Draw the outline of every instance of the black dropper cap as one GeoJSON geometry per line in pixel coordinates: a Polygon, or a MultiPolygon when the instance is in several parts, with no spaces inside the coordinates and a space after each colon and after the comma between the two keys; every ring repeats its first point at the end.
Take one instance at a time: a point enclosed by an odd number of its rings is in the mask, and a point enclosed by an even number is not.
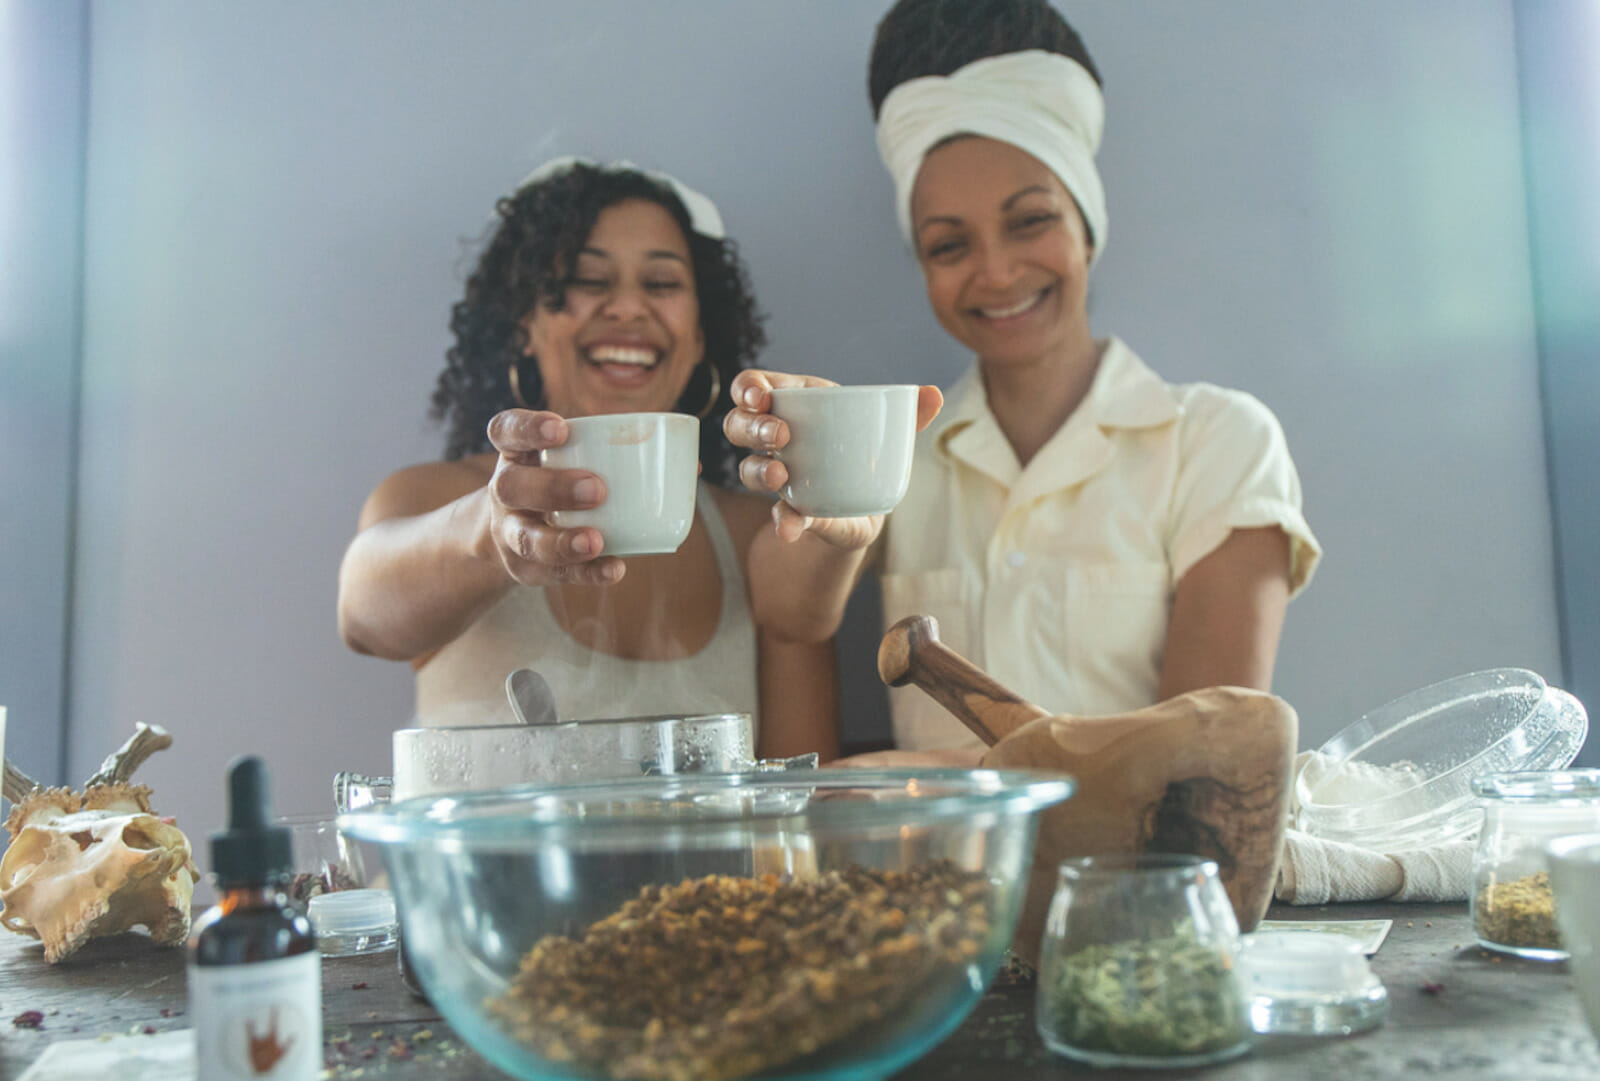
{"type": "Polygon", "coordinates": [[[229,827],[211,836],[212,868],[219,887],[263,885],[290,876],[292,865],[290,832],[285,828],[270,825],[266,770],[261,758],[252,755],[237,759],[228,767],[229,827]]]}

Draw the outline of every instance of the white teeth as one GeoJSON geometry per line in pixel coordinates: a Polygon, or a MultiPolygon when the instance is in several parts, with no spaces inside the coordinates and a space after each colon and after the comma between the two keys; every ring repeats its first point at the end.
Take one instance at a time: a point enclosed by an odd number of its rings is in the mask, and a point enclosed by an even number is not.
{"type": "Polygon", "coordinates": [[[650,366],[656,364],[657,356],[655,350],[614,346],[600,346],[588,350],[589,360],[599,363],[616,363],[639,366],[650,366]]]}
{"type": "Polygon", "coordinates": [[[1013,306],[1002,309],[979,308],[980,313],[985,317],[993,319],[1001,319],[1021,314],[1036,305],[1044,295],[1043,291],[1033,295],[1013,306]]]}

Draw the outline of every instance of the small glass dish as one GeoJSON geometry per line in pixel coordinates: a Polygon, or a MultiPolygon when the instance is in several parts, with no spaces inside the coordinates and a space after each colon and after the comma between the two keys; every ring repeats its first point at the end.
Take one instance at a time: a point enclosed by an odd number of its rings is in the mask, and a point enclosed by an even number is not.
{"type": "Polygon", "coordinates": [[[1474,672],[1430,685],[1379,707],[1331,738],[1305,762],[1295,778],[1296,827],[1312,835],[1382,851],[1427,847],[1469,837],[1480,827],[1481,810],[1471,786],[1475,778],[1496,772],[1561,769],[1571,763],[1584,743],[1589,720],[1582,704],[1568,692],[1547,685],[1537,673],[1516,667],[1474,672]]]}
{"type": "Polygon", "coordinates": [[[1484,806],[1484,824],[1474,853],[1470,912],[1478,944],[1486,948],[1534,960],[1565,960],[1568,956],[1556,919],[1554,893],[1547,862],[1547,844],[1560,836],[1600,831],[1600,770],[1501,773],[1478,778],[1473,787],[1484,806]]]}
{"type": "Polygon", "coordinates": [[[1248,997],[1252,1029],[1259,1034],[1312,1036],[1349,1035],[1378,1027],[1389,1014],[1387,990],[1370,967],[1359,943],[1344,936],[1323,932],[1298,932],[1243,936],[1240,958],[1240,974],[1248,997]]]}
{"type": "Polygon", "coordinates": [[[1038,980],[1037,1026],[1042,1039],[1053,1052],[1096,1066],[1191,1067],[1222,1061],[1249,1051],[1251,1034],[1248,1012],[1236,968],[1239,939],[1236,920],[1214,862],[1191,856],[1148,854],[1082,858],[1063,862],[1044,934],[1038,980]]]}
{"type": "Polygon", "coordinates": [[[398,920],[393,896],[388,889],[361,888],[323,893],[312,897],[308,906],[308,915],[316,934],[319,951],[326,957],[332,957],[381,952],[395,947],[398,942],[398,920]]]}
{"type": "Polygon", "coordinates": [[[340,831],[334,817],[317,814],[280,816],[274,824],[290,830],[292,875],[285,892],[304,912],[312,899],[323,893],[364,888],[368,883],[362,854],[358,844],[340,831]]]}

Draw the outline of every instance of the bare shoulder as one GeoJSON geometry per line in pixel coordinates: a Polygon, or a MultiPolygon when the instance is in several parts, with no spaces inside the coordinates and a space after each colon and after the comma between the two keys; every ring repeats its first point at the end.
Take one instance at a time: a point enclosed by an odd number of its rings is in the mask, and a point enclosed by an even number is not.
{"type": "Polygon", "coordinates": [[[403,468],[385,478],[368,498],[361,513],[360,529],[390,518],[412,516],[427,513],[484,486],[492,475],[497,456],[490,452],[458,460],[423,463],[403,468]]]}

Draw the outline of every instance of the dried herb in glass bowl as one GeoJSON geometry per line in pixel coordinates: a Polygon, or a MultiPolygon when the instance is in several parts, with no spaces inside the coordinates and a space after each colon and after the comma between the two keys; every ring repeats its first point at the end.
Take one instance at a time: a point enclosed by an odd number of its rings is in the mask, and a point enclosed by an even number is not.
{"type": "Polygon", "coordinates": [[[992,932],[993,886],[987,877],[938,860],[899,872],[856,867],[805,878],[706,876],[671,886],[654,885],[576,938],[548,935],[528,951],[508,992],[487,1004],[514,1035],[550,1059],[593,1069],[611,1078],[644,1081],[714,1081],[749,1076],[816,1052],[891,1014],[940,975],[962,978],[992,932]]]}

